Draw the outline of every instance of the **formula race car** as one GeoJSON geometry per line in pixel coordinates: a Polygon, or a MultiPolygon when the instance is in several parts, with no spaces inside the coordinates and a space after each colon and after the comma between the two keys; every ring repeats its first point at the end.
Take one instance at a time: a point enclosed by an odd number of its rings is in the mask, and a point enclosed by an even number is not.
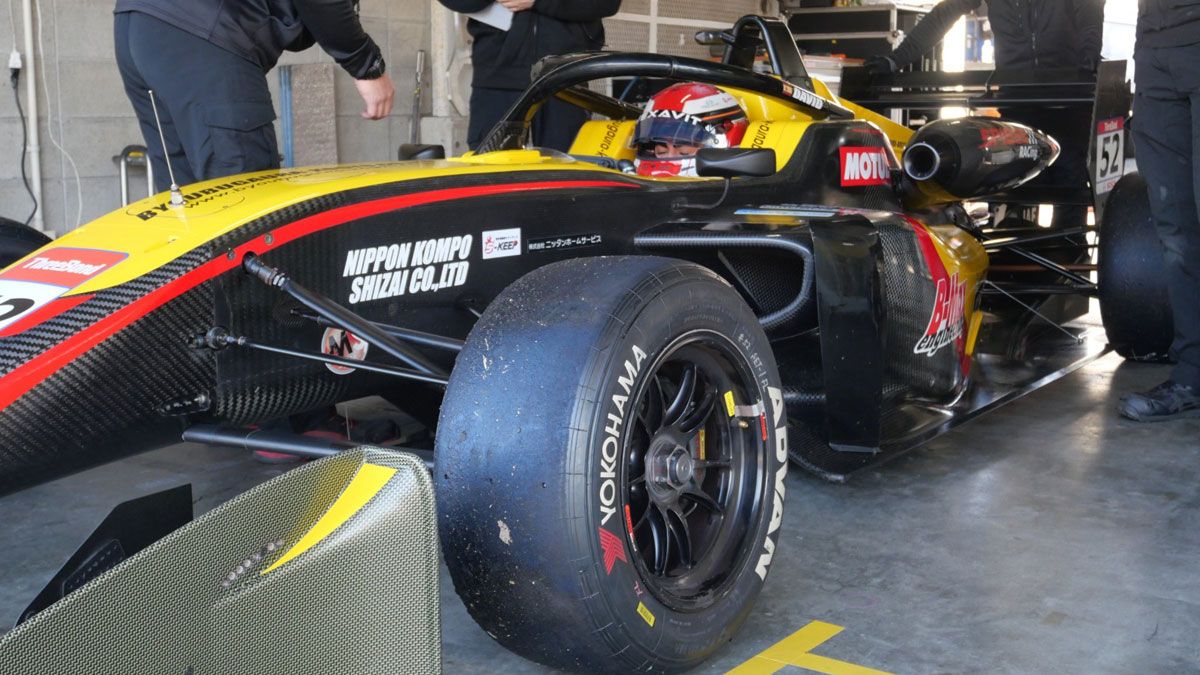
{"type": "Polygon", "coordinates": [[[1045,325],[1002,295],[986,298],[989,251],[1037,241],[1031,234],[991,241],[961,202],[1017,187],[1056,159],[1057,143],[1036,129],[991,118],[932,121],[916,132],[837,97],[807,74],[787,28],[779,21],[749,15],[725,33],[722,63],[650,54],[594,53],[544,61],[535,81],[474,153],[447,160],[436,146],[403,147],[401,163],[274,170],[185,186],[181,205],[162,194],[101,218],[21,257],[0,274],[0,493],[181,439],[315,456],[340,452],[339,444],[262,425],[368,395],[382,396],[429,429],[441,548],[456,589],[479,624],[501,644],[544,665],[596,672],[679,671],[699,664],[733,636],[751,609],[777,553],[789,461],[833,480],[908,448],[1096,354],[1103,348],[1074,329],[1045,325]],[[708,83],[735,97],[750,123],[737,147],[700,149],[694,177],[643,177],[627,171],[641,108],[588,87],[617,77],[708,83]],[[592,112],[568,154],[528,146],[531,119],[552,95],[592,112]],[[753,60],[764,50],[773,74],[756,73],[753,60]]]}

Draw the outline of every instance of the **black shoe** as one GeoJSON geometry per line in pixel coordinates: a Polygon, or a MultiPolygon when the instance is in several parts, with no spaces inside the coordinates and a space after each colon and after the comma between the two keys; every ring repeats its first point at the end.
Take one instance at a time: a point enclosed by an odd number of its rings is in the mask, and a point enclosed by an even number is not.
{"type": "Polygon", "coordinates": [[[1122,398],[1119,407],[1120,415],[1133,420],[1143,422],[1163,421],[1183,417],[1200,417],[1200,390],[1169,380],[1146,392],[1128,395],[1122,398]]]}

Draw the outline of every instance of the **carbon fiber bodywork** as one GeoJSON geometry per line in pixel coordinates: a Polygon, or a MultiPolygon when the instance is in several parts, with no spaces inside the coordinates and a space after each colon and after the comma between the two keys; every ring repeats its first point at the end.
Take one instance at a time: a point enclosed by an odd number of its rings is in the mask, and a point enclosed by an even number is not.
{"type": "MultiPolygon", "coordinates": [[[[61,366],[59,370],[23,395],[0,414],[0,492],[6,492],[59,474],[173,441],[181,429],[179,420],[162,414],[162,406],[208,390],[216,375],[214,355],[185,349],[197,326],[213,320],[213,285],[209,282],[174,299],[61,366]]],[[[194,251],[168,266],[128,284],[101,293],[36,328],[0,340],[1,373],[6,376],[39,355],[140,298],[191,271],[207,258],[206,251],[194,251]]]]}

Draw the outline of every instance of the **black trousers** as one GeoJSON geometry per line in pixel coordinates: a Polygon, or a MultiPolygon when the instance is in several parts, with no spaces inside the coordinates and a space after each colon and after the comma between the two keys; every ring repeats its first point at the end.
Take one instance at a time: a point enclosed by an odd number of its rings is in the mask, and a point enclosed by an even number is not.
{"type": "MultiPolygon", "coordinates": [[[[580,108],[557,99],[550,99],[535,116],[532,126],[532,143],[536,146],[556,149],[564,152],[568,151],[580,128],[587,119],[587,113],[580,108]]],[[[472,87],[468,128],[468,145],[473,151],[492,128],[518,99],[522,91],[472,87]]]]}
{"type": "Polygon", "coordinates": [[[1178,383],[1200,388],[1200,222],[1198,204],[1200,197],[1200,47],[1200,43],[1187,46],[1166,48],[1138,48],[1135,54],[1136,65],[1133,131],[1139,169],[1149,185],[1151,210],[1163,245],[1165,275],[1174,317],[1175,335],[1170,354],[1177,362],[1171,378],[1178,383]]]}
{"type": "Polygon", "coordinates": [[[256,64],[148,15],[133,12],[115,14],[115,41],[117,62],[128,98],[135,110],[154,169],[156,190],[167,190],[170,182],[165,156],[169,154],[177,182],[181,185],[234,174],[280,167],[273,123],[275,115],[265,75],[256,64]],[[153,90],[165,139],[165,153],[153,115],[149,90],[153,90]]]}

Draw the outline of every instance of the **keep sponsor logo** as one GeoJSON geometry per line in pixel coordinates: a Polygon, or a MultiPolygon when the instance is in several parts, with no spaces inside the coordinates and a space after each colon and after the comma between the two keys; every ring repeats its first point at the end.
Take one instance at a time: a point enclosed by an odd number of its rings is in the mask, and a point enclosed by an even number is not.
{"type": "Polygon", "coordinates": [[[125,253],[103,250],[62,247],[48,249],[38,252],[28,259],[0,273],[0,330],[53,301],[117,264],[127,257],[125,253]]]}
{"type": "Polygon", "coordinates": [[[521,232],[520,227],[500,230],[486,231],[481,234],[482,242],[482,259],[491,259],[521,255],[521,232]]]}
{"type": "Polygon", "coordinates": [[[841,187],[855,187],[885,185],[891,185],[891,175],[889,158],[885,148],[877,147],[860,147],[844,146],[840,149],[840,169],[841,187]]]}
{"type": "MultiPolygon", "coordinates": [[[[360,362],[365,361],[369,347],[369,343],[349,332],[338,328],[327,328],[322,337],[321,352],[326,355],[360,362]]],[[[355,372],[355,368],[326,362],[326,367],[333,373],[337,375],[347,375],[355,372]]]]}

